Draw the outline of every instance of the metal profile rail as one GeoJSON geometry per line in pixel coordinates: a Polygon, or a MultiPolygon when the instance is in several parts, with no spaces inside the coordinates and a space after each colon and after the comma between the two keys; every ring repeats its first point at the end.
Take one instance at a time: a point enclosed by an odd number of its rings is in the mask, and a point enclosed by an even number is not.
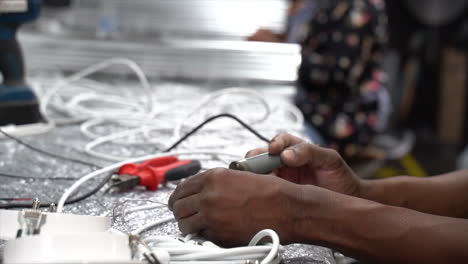
{"type": "Polygon", "coordinates": [[[111,1],[101,0],[76,0],[74,4],[68,24],[73,30],[84,31],[93,31],[103,23],[106,25],[115,23],[119,31],[126,35],[131,34],[141,34],[171,36],[194,36],[208,38],[226,38],[237,39],[244,38],[260,27],[265,27],[280,32],[284,30],[288,5],[288,0],[161,0],[115,0],[111,1]]]}
{"type": "Polygon", "coordinates": [[[240,41],[199,41],[184,39],[163,40],[150,42],[131,42],[88,39],[79,39],[71,37],[54,37],[28,32],[21,32],[20,38],[25,54],[26,64],[29,69],[60,69],[66,71],[76,71],[100,61],[114,57],[125,57],[133,60],[142,66],[145,72],[150,76],[174,78],[185,78],[207,80],[211,79],[228,80],[246,80],[292,82],[296,80],[298,67],[301,60],[299,45],[290,44],[266,43],[240,41]]]}

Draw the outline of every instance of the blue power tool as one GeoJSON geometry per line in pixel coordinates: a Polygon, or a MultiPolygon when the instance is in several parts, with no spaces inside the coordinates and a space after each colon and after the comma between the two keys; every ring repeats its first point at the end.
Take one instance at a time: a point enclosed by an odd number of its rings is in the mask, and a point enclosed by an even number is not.
{"type": "Polygon", "coordinates": [[[17,40],[17,31],[20,26],[37,18],[40,13],[41,0],[0,0],[0,72],[4,82],[0,84],[0,126],[13,124],[18,125],[37,123],[43,120],[40,113],[38,99],[32,90],[27,84],[25,80],[25,71],[23,58],[21,49],[17,40]]]}

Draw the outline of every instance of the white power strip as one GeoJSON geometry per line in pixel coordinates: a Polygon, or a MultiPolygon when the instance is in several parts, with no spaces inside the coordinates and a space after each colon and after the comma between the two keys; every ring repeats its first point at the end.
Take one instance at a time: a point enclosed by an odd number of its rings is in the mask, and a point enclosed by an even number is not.
{"type": "Polygon", "coordinates": [[[7,241],[4,250],[4,264],[35,264],[58,263],[71,263],[75,264],[90,263],[96,264],[113,263],[123,264],[132,263],[142,263],[138,261],[132,261],[132,256],[128,236],[109,232],[97,232],[93,233],[71,234],[47,234],[43,235],[27,236],[12,240],[7,241]]]}
{"type": "Polygon", "coordinates": [[[36,210],[15,211],[5,210],[0,210],[0,238],[7,241],[4,248],[3,258],[3,264],[28,264],[63,263],[91,263],[95,264],[114,263],[124,264],[131,263],[142,263],[138,261],[132,261],[132,254],[128,235],[121,233],[114,232],[110,229],[111,225],[110,218],[104,217],[73,215],[40,212],[36,210]],[[41,221],[40,228],[37,234],[31,235],[18,235],[18,230],[31,227],[31,222],[26,222],[21,226],[22,218],[26,217],[23,212],[40,214],[41,221]]]}
{"type": "MultiPolygon", "coordinates": [[[[111,228],[111,220],[107,217],[103,217],[79,215],[75,215],[43,212],[42,214],[46,216],[45,221],[41,228],[41,234],[73,234],[82,233],[105,232],[111,228]]],[[[0,210],[0,239],[7,240],[16,238],[17,232],[21,227],[18,220],[21,211],[7,210],[0,210]]]]}
{"type": "Polygon", "coordinates": [[[170,264],[199,263],[222,264],[241,264],[245,263],[278,264],[281,260],[280,254],[281,247],[278,235],[272,230],[266,229],[259,232],[254,236],[247,246],[235,248],[222,248],[208,241],[202,241],[192,240],[193,236],[189,235],[184,238],[173,236],[156,236],[141,238],[140,233],[150,227],[166,222],[166,219],[161,219],[138,229],[130,234],[125,234],[111,228],[110,218],[104,217],[73,215],[41,212],[35,205],[34,208],[17,211],[0,210],[0,237],[7,240],[4,247],[3,258],[3,264],[112,264],[170,264]],[[260,241],[265,238],[271,238],[272,244],[259,245],[260,241]]]}

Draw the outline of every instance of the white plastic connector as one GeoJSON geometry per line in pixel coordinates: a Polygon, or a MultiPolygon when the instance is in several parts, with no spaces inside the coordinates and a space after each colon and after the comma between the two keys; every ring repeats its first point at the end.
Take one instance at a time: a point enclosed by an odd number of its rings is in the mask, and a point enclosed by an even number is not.
{"type": "MultiPolygon", "coordinates": [[[[47,219],[43,226],[41,228],[41,234],[73,234],[82,233],[105,232],[111,228],[111,222],[110,218],[106,217],[92,216],[76,215],[53,213],[42,213],[46,215],[47,219]]],[[[15,238],[18,230],[21,228],[17,218],[20,211],[6,210],[0,210],[0,239],[7,240],[15,238]]]]}
{"type": "Polygon", "coordinates": [[[152,252],[156,257],[160,264],[169,264],[170,262],[170,255],[168,251],[161,249],[154,249],[152,252]]]}

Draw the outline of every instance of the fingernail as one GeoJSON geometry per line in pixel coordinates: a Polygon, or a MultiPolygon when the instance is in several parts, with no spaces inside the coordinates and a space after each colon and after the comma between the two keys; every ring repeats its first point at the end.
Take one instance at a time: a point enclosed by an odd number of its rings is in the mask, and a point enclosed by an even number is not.
{"type": "Polygon", "coordinates": [[[283,151],[282,156],[287,159],[293,159],[295,154],[293,150],[289,149],[285,149],[287,150],[283,151]]]}

